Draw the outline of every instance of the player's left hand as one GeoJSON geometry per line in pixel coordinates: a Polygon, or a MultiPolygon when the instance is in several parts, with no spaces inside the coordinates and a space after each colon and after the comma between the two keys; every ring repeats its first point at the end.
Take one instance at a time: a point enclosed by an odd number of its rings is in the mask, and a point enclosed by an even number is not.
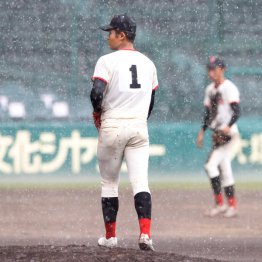
{"type": "Polygon", "coordinates": [[[228,135],[230,131],[230,127],[229,126],[225,126],[222,130],[222,132],[226,135],[228,135]]]}
{"type": "Polygon", "coordinates": [[[101,126],[101,113],[93,112],[93,118],[95,126],[97,128],[98,132],[101,126]]]}
{"type": "Polygon", "coordinates": [[[196,143],[198,148],[202,148],[203,147],[203,143],[204,133],[203,129],[200,129],[200,130],[197,137],[196,143]]]}

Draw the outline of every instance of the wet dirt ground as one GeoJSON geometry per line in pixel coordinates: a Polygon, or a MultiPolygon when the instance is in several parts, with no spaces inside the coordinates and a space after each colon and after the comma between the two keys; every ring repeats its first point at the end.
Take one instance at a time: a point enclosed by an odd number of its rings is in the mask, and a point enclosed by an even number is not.
{"type": "Polygon", "coordinates": [[[120,192],[120,206],[118,218],[117,231],[119,242],[119,248],[112,250],[97,247],[97,238],[104,233],[100,202],[100,192],[98,188],[74,189],[31,189],[0,189],[0,261],[137,261],[255,261],[262,261],[262,192],[258,190],[242,190],[238,192],[239,217],[231,219],[226,219],[221,216],[211,219],[203,215],[206,209],[212,207],[213,201],[210,191],[206,189],[153,189],[152,237],[155,244],[156,252],[142,252],[138,250],[137,242],[138,234],[138,224],[133,202],[133,197],[130,189],[122,188],[120,192]]]}

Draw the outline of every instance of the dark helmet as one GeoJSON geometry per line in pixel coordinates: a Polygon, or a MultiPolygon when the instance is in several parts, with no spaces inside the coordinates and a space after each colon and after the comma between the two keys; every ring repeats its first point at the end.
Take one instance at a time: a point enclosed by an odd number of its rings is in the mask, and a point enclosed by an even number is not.
{"type": "Polygon", "coordinates": [[[109,25],[107,25],[99,27],[102,31],[118,30],[123,32],[126,33],[127,37],[130,38],[134,39],[136,35],[136,25],[135,21],[126,14],[121,14],[123,15],[115,15],[112,19],[109,25]]]}
{"type": "Polygon", "coordinates": [[[226,65],[223,59],[219,58],[215,56],[211,56],[210,58],[209,56],[209,60],[207,64],[207,69],[213,69],[217,67],[224,68],[226,67],[226,65]]]}

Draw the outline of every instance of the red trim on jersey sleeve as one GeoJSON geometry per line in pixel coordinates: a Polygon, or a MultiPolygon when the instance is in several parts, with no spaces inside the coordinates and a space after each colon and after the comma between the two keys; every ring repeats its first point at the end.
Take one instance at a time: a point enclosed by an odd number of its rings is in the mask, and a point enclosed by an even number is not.
{"type": "Polygon", "coordinates": [[[158,85],[153,88],[154,91],[159,88],[159,85],[158,85]]]}
{"type": "Polygon", "coordinates": [[[108,81],[101,77],[95,76],[94,77],[93,75],[92,80],[98,79],[106,83],[107,85],[108,83],[108,81]]]}

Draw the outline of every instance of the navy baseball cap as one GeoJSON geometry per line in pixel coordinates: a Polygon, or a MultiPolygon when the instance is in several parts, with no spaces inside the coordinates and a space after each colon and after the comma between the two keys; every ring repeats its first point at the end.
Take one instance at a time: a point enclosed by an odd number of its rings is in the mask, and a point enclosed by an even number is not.
{"type": "Polygon", "coordinates": [[[209,69],[213,69],[217,67],[224,68],[226,67],[226,65],[223,59],[219,58],[215,56],[211,56],[209,59],[208,63],[207,64],[207,68],[209,69]]]}
{"type": "Polygon", "coordinates": [[[108,31],[116,29],[124,32],[131,33],[135,35],[136,31],[136,25],[135,21],[126,14],[121,14],[123,15],[115,15],[112,19],[109,25],[101,26],[99,28],[104,31],[108,31]]]}

